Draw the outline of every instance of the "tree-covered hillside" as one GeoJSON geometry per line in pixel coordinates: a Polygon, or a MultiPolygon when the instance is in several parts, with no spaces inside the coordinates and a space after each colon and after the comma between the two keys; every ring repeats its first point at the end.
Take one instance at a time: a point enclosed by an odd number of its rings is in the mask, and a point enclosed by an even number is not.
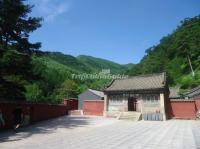
{"type": "Polygon", "coordinates": [[[94,74],[98,74],[104,69],[110,69],[111,74],[123,74],[130,69],[130,68],[134,64],[122,65],[106,60],[89,56],[81,56],[75,57],[70,55],[66,55],[59,52],[41,52],[33,54],[32,58],[32,62],[34,66],[34,72],[43,78],[35,82],[26,86],[27,91],[25,94],[28,100],[32,101],[37,100],[44,102],[61,102],[64,97],[76,97],[80,93],[86,89],[89,88],[100,90],[110,83],[111,79],[81,79],[71,77],[74,75],[94,74]],[[34,95],[38,94],[38,96],[34,95]]]}
{"type": "Polygon", "coordinates": [[[29,40],[29,34],[31,33],[41,26],[42,18],[32,17],[29,16],[33,7],[27,4],[25,0],[1,0],[0,3],[0,100],[24,100],[34,102],[43,102],[58,103],[62,102],[64,97],[76,97],[79,93],[88,88],[98,89],[99,90],[104,88],[111,80],[109,79],[96,79],[98,78],[87,79],[73,78],[72,75],[79,75],[104,73],[109,71],[104,70],[109,69],[111,74],[122,74],[126,73],[132,75],[161,72],[166,71],[168,76],[169,84],[172,86],[180,85],[184,89],[191,88],[200,84],[200,16],[186,19],[181,23],[173,33],[161,39],[161,43],[146,50],[146,54],[138,65],[131,64],[122,65],[106,60],[89,56],[81,55],[77,57],[63,54],[59,52],[43,52],[39,51],[40,43],[31,43],[29,40]],[[101,71],[104,69],[103,73],[101,71]]]}
{"type": "Polygon", "coordinates": [[[97,58],[86,56],[75,57],[70,55],[66,55],[58,52],[45,52],[39,51],[40,43],[31,43],[29,40],[29,34],[41,26],[42,18],[30,17],[29,15],[34,7],[28,4],[23,0],[4,0],[0,2],[0,100],[24,100],[34,102],[43,102],[58,103],[63,102],[64,97],[76,97],[79,93],[88,88],[102,89],[112,80],[106,79],[82,79],[72,78],[72,75],[91,74],[97,74],[104,69],[110,69],[111,73],[119,73],[121,74],[128,70],[130,67],[125,66],[109,61],[97,58]]]}
{"type": "Polygon", "coordinates": [[[91,68],[92,71],[101,71],[103,69],[110,69],[111,73],[115,74],[119,73],[120,74],[124,73],[131,68],[129,67],[134,65],[133,64],[121,65],[108,60],[103,59],[99,58],[92,57],[92,56],[81,55],[77,57],[77,58],[80,62],[84,64],[89,68],[91,68]]]}
{"type": "Polygon", "coordinates": [[[146,55],[142,59],[139,64],[135,65],[128,73],[132,75],[151,73],[155,73],[165,71],[167,72],[169,83],[172,86],[178,85],[185,89],[194,87],[200,84],[200,16],[197,16],[193,18],[187,18],[183,20],[174,32],[161,39],[159,44],[150,48],[146,50],[146,55]],[[194,69],[194,73],[192,72],[194,69]],[[191,61],[191,66],[190,64],[191,61]]]}
{"type": "Polygon", "coordinates": [[[85,64],[79,61],[76,57],[69,55],[64,54],[60,52],[45,52],[43,55],[43,57],[53,60],[60,64],[65,65],[65,67],[68,67],[66,68],[72,71],[79,72],[90,72],[92,71],[91,68],[87,67],[86,66],[85,64]]]}
{"type": "MultiPolygon", "coordinates": [[[[40,59],[41,57],[52,62],[52,61],[56,61],[53,63],[58,63],[63,65],[64,67],[65,65],[65,71],[66,69],[73,72],[82,73],[97,73],[101,71],[103,70],[101,69],[110,69],[111,73],[114,74],[122,74],[131,69],[134,64],[127,64],[123,65],[107,60],[90,56],[82,55],[76,57],[69,55],[64,54],[60,52],[42,52],[42,54],[40,54],[40,59]]],[[[57,67],[58,66],[50,65],[53,67],[57,67]]]]}

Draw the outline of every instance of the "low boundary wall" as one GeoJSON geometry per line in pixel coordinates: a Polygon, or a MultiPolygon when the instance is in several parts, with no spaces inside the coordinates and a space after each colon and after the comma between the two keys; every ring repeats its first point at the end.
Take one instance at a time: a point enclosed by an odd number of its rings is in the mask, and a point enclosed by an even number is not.
{"type": "Polygon", "coordinates": [[[170,101],[170,103],[168,105],[168,116],[169,118],[184,119],[196,119],[196,113],[195,102],[193,101],[170,101]]]}
{"type": "Polygon", "coordinates": [[[168,102],[167,107],[168,118],[187,119],[196,119],[196,115],[198,110],[200,110],[200,99],[172,99],[168,102]]]}
{"type": "Polygon", "coordinates": [[[12,102],[14,103],[8,102],[0,102],[0,109],[2,110],[4,121],[5,119],[5,128],[12,128],[13,124],[13,112],[16,108],[20,108],[22,111],[25,119],[26,118],[28,117],[28,122],[26,123],[30,124],[31,123],[40,121],[65,115],[67,114],[67,107],[63,105],[45,104],[27,103],[18,103],[12,102]]]}
{"type": "Polygon", "coordinates": [[[83,114],[86,115],[92,115],[99,116],[103,116],[104,106],[104,101],[102,100],[85,100],[83,104],[83,114]]]}

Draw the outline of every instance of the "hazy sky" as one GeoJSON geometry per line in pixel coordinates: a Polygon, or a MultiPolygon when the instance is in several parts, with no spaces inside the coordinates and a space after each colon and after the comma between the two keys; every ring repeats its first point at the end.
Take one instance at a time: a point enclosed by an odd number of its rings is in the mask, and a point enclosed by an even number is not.
{"type": "Polygon", "coordinates": [[[174,30],[181,20],[187,17],[192,17],[200,14],[200,0],[30,0],[29,3],[35,5],[32,15],[37,16],[42,16],[44,19],[42,27],[33,33],[32,32],[30,41],[38,41],[42,42],[42,50],[54,51],[58,51],[76,56],[81,55],[89,55],[114,61],[121,64],[130,63],[138,63],[144,55],[146,49],[154,45],[158,44],[160,39],[174,30]]]}

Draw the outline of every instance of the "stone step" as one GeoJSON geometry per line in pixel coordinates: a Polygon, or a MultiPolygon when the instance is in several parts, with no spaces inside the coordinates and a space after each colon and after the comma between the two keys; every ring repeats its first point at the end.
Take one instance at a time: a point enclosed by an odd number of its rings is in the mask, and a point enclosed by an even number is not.
{"type": "Polygon", "coordinates": [[[124,119],[128,119],[132,120],[133,118],[133,120],[137,119],[137,116],[122,116],[118,118],[120,119],[118,120],[124,119]]]}
{"type": "Polygon", "coordinates": [[[126,117],[128,118],[131,117],[129,118],[134,117],[138,117],[138,115],[122,115],[119,117],[126,117]]]}
{"type": "Polygon", "coordinates": [[[138,117],[136,116],[122,116],[118,118],[121,119],[132,119],[133,118],[134,119],[138,117]]]}
{"type": "Polygon", "coordinates": [[[113,111],[110,111],[106,112],[106,117],[108,117],[117,118],[120,113],[121,112],[113,111]]]}
{"type": "Polygon", "coordinates": [[[119,118],[119,120],[128,120],[133,121],[137,121],[137,118],[136,117],[132,118],[128,118],[122,117],[123,118],[119,118]]]}
{"type": "Polygon", "coordinates": [[[121,112],[118,117],[119,120],[130,120],[137,121],[141,119],[141,113],[137,112],[121,112]]]}
{"type": "Polygon", "coordinates": [[[70,110],[69,112],[68,110],[68,115],[83,115],[83,114],[82,110],[70,110]]]}
{"type": "Polygon", "coordinates": [[[121,116],[133,116],[133,115],[137,116],[139,114],[123,114],[125,113],[121,114],[121,116]]]}

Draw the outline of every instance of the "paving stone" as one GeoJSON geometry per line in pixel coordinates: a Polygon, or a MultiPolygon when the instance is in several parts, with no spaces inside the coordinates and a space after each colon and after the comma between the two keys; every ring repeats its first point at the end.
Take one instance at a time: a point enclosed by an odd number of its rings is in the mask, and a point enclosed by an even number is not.
{"type": "Polygon", "coordinates": [[[43,122],[24,128],[20,130],[22,132],[15,134],[11,131],[5,132],[0,134],[0,149],[67,149],[134,149],[176,149],[193,149],[200,148],[200,121],[180,120],[170,120],[165,122],[161,122],[139,121],[140,122],[125,121],[107,118],[99,117],[89,117],[73,116],[69,117],[66,116],[43,122]]]}

